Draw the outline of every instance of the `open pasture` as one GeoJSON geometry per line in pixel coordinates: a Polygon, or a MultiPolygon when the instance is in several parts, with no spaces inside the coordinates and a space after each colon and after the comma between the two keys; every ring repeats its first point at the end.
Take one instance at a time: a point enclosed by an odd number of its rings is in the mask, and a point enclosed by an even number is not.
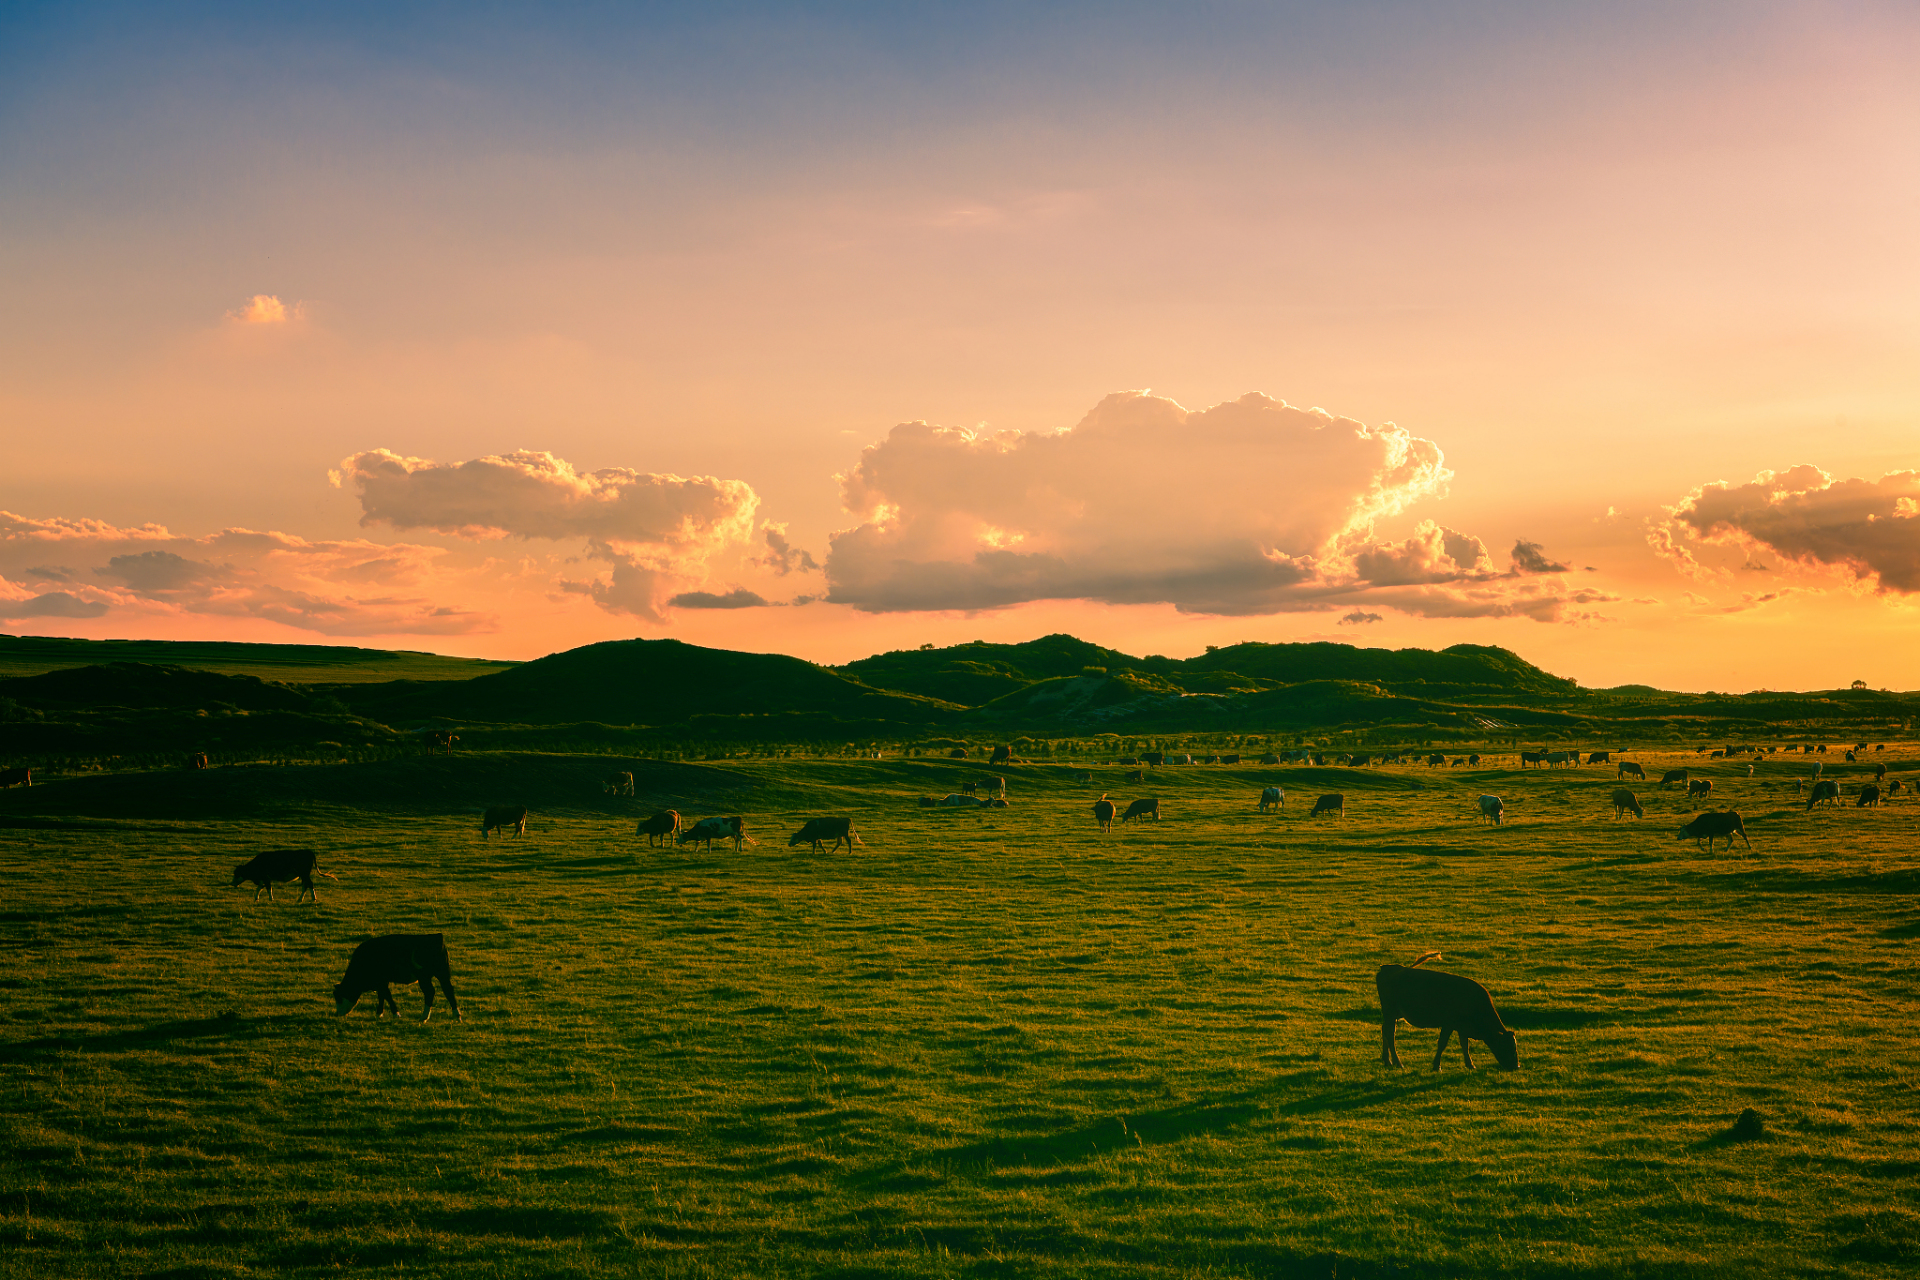
{"type": "Polygon", "coordinates": [[[1697,760],[1689,766],[1745,815],[1755,849],[1712,854],[1675,838],[1687,798],[1638,783],[1647,819],[1612,819],[1613,770],[1192,767],[1076,786],[1072,767],[885,760],[632,766],[636,799],[597,795],[608,757],[478,756],[325,767],[89,776],[0,794],[0,1275],[203,1276],[407,1273],[490,1276],[1071,1275],[1908,1275],[1920,1260],[1920,1077],[1913,1064],[1920,803],[1804,812],[1785,779],[1810,766],[1697,760]],[[1519,1071],[1430,1066],[1435,1032],[1401,1029],[1402,1071],[1381,1068],[1373,970],[1430,949],[1487,986],[1519,1039],[1519,1071]],[[396,989],[406,1021],[334,1017],[329,994],[358,936],[444,931],[465,1021],[414,1022],[418,992],[396,989]],[[319,849],[319,903],[251,903],[230,870],[257,850],[319,849]],[[632,826],[655,807],[746,816],[755,846],[649,850],[632,826]],[[1010,779],[1008,810],[921,810],[914,801],[992,772],[1010,779]],[[785,845],[807,815],[852,813],[864,845],[829,857],[785,845]],[[1161,797],[1164,820],[1096,832],[1089,806],[1101,793],[1161,797]],[[528,835],[480,841],[480,806],[532,803],[528,835]],[[1504,797],[1505,825],[1475,823],[1475,795],[1504,797]],[[1346,795],[1346,818],[1305,816],[1323,792],[1346,795]],[[1282,814],[1254,812],[1268,782],[1287,789],[1282,814]],[[1765,1119],[1757,1139],[1728,1133],[1749,1106],[1765,1119]]]}

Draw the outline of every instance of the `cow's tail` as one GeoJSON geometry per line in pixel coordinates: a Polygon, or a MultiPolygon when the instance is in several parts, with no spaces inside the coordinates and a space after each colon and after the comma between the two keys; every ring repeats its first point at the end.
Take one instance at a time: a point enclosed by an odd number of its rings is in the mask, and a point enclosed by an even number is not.
{"type": "Polygon", "coordinates": [[[1405,967],[1410,968],[1416,968],[1431,960],[1443,959],[1442,953],[1438,950],[1425,952],[1405,967]]]}
{"type": "Polygon", "coordinates": [[[322,876],[331,880],[338,882],[338,877],[332,873],[316,870],[312,873],[318,876],[322,876]]]}

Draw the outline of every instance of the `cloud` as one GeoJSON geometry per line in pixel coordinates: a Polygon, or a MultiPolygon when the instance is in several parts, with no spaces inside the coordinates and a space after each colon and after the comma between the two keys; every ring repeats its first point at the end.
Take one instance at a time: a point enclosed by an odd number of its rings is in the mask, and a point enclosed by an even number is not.
{"type": "Polygon", "coordinates": [[[1375,613],[1365,612],[1356,609],[1340,618],[1338,625],[1361,625],[1379,622],[1383,620],[1382,615],[1375,613]]]}
{"type": "Polygon", "coordinates": [[[1516,572],[1528,574],[1551,574],[1569,572],[1569,566],[1553,561],[1547,557],[1541,544],[1518,539],[1510,555],[1516,572]]]}
{"type": "MultiPolygon", "coordinates": [[[[591,596],[606,610],[661,621],[663,602],[674,586],[705,578],[707,560],[720,552],[750,544],[759,498],[746,482],[608,468],[584,474],[550,453],[525,451],[442,465],[377,448],[347,457],[330,476],[336,485],[354,489],[362,508],[362,525],[382,523],[398,529],[428,529],[463,538],[584,539],[588,558],[612,565],[608,581],[562,582],[562,590],[591,596]]],[[[792,567],[811,567],[811,557],[774,544],[770,536],[767,546],[792,567]]]]}
{"type": "Polygon", "coordinates": [[[32,618],[36,617],[91,618],[104,615],[109,607],[102,602],[82,600],[66,592],[52,592],[24,599],[0,600],[0,618],[32,618]]]}
{"type": "Polygon", "coordinates": [[[769,606],[769,602],[758,594],[744,589],[736,589],[723,594],[719,594],[703,591],[694,591],[677,594],[670,599],[669,604],[675,607],[693,609],[732,609],[769,606]]]}
{"type": "Polygon", "coordinates": [[[863,452],[857,466],[841,478],[844,505],[859,523],[831,536],[826,566],[829,600],[867,612],[992,609],[1034,600],[1076,598],[1115,604],[1170,603],[1183,612],[1242,616],[1380,605],[1428,616],[1525,616],[1557,621],[1567,600],[1558,585],[1525,586],[1493,569],[1482,540],[1426,519],[1402,542],[1375,541],[1374,524],[1442,493],[1451,477],[1438,446],[1390,424],[1377,427],[1255,394],[1198,413],[1140,391],[1108,396],[1070,431],[980,432],[906,422],[863,452]]]}
{"type": "Polygon", "coordinates": [[[819,570],[819,564],[806,550],[794,548],[787,539],[787,524],[768,521],[762,524],[764,542],[768,549],[766,555],[749,561],[755,566],[768,569],[777,576],[784,577],[793,571],[814,572],[819,570]]]}
{"type": "Polygon", "coordinates": [[[268,325],[285,324],[289,319],[298,317],[298,308],[288,308],[277,296],[261,294],[253,296],[244,308],[228,314],[230,319],[246,324],[263,324],[268,325]]]}
{"type": "Polygon", "coordinates": [[[178,614],[260,618],[325,635],[450,635],[493,630],[497,624],[492,615],[439,603],[407,590],[429,576],[439,549],[409,544],[379,544],[361,540],[311,541],[284,533],[229,529],[200,538],[177,536],[160,526],[117,527],[99,520],[27,517],[0,511],[0,616],[91,618],[109,613],[178,614]],[[72,590],[27,597],[20,581],[55,580],[72,584],[72,590]],[[50,570],[44,558],[51,549],[72,565],[50,570]]]}
{"type": "Polygon", "coordinates": [[[1876,481],[1859,479],[1837,480],[1817,467],[1803,464],[1781,472],[1763,471],[1747,484],[1715,482],[1699,486],[1668,511],[1668,519],[1649,533],[1649,542],[1686,571],[1703,574],[1691,547],[1722,544],[1744,552],[1748,568],[1771,567],[1758,559],[1762,550],[1807,569],[1837,570],[1883,594],[1920,592],[1920,471],[1890,472],[1876,481]]]}

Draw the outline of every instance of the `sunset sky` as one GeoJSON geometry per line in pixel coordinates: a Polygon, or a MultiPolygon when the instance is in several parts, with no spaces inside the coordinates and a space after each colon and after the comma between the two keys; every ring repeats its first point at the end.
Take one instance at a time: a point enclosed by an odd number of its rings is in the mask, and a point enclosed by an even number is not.
{"type": "Polygon", "coordinates": [[[1322,639],[1386,647],[1495,643],[1581,682],[1699,689],[1920,687],[1920,9],[1910,4],[1401,4],[1264,5],[322,6],[7,4],[0,19],[0,630],[20,634],[325,642],[521,659],[609,637],[655,636],[839,662],[891,648],[1069,632],[1125,651],[1185,656],[1217,643],[1322,639]]]}

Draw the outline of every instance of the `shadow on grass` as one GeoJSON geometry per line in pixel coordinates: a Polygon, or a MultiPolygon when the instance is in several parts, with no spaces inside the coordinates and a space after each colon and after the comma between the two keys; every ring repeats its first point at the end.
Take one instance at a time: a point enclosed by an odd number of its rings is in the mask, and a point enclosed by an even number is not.
{"type": "Polygon", "coordinates": [[[55,1036],[0,1045],[0,1063],[21,1063],[68,1052],[107,1053],[187,1040],[230,1039],[257,1039],[272,1032],[274,1023],[291,1022],[291,1018],[243,1018],[231,1012],[206,1018],[175,1020],[135,1029],[84,1036],[55,1036]]]}
{"type": "Polygon", "coordinates": [[[1677,880],[1687,878],[1703,886],[1723,886],[1734,889],[1800,893],[1909,894],[1920,893],[1920,869],[1911,868],[1849,875],[1803,872],[1785,868],[1773,869],[1756,868],[1752,870],[1733,871],[1688,877],[1676,873],[1672,878],[1677,880]]]}
{"type": "Polygon", "coordinates": [[[1892,927],[1881,931],[1880,936],[1888,938],[1900,939],[1920,937],[1920,919],[1892,927]]]}

